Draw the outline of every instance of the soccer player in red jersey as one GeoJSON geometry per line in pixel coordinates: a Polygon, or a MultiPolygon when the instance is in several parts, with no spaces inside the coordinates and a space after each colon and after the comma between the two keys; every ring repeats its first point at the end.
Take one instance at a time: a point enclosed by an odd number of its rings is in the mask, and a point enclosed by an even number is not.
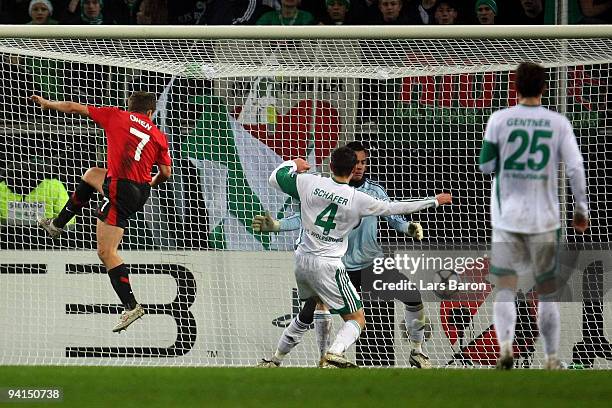
{"type": "Polygon", "coordinates": [[[143,208],[150,194],[150,189],[166,181],[171,176],[171,161],[168,151],[168,143],[166,137],[151,120],[156,104],[155,95],[144,92],[135,92],[128,98],[128,110],[124,111],[115,107],[101,107],[87,106],[68,101],[50,101],[36,95],[30,98],[43,108],[73,114],[89,117],[104,129],[107,141],[107,168],[92,167],[86,171],[76,189],[58,216],[54,219],[41,218],[38,223],[54,238],[59,237],[68,221],[78,214],[96,191],[103,195],[103,200],[97,211],[98,218],[96,231],[98,256],[107,269],[111,282],[125,309],[113,331],[119,333],[144,314],[142,306],[138,304],[131,289],[128,269],[118,254],[118,247],[130,218],[143,208]],[[151,178],[152,167],[156,164],[160,172],[151,178]]]}

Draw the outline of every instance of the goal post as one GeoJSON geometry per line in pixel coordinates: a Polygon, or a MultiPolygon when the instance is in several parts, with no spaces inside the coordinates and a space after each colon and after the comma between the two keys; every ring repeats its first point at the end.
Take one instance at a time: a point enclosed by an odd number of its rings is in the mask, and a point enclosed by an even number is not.
{"type": "MultiPolygon", "coordinates": [[[[589,251],[581,251],[567,284],[572,296],[562,304],[561,359],[577,367],[612,368],[609,237],[612,212],[602,192],[609,187],[612,92],[612,26],[272,27],[0,26],[1,78],[4,92],[0,95],[0,281],[0,364],[181,365],[249,366],[273,352],[282,331],[300,309],[293,272],[292,250],[299,231],[259,234],[250,227],[253,216],[269,212],[275,219],[296,214],[299,204],[272,189],[267,182],[270,172],[285,158],[306,157],[317,172],[328,174],[328,154],[336,147],[357,139],[369,149],[368,177],[382,185],[392,199],[424,197],[447,190],[453,193],[456,203],[445,209],[422,211],[409,218],[424,225],[425,239],[419,244],[380,221],[379,238],[388,255],[407,254],[412,258],[475,257],[484,261],[461,272],[463,282],[483,285],[475,294],[423,290],[427,325],[425,349],[435,366],[490,367],[496,359],[488,262],[490,178],[476,171],[485,122],[493,111],[517,103],[513,69],[522,61],[539,62],[550,76],[543,104],[566,115],[572,122],[587,168],[592,227],[584,239],[564,228],[567,244],[588,244],[589,251]],[[33,94],[87,104],[126,107],[126,97],[138,89],[156,93],[158,100],[154,120],[168,137],[173,164],[173,178],[153,192],[143,212],[131,220],[119,253],[129,266],[134,291],[147,313],[120,337],[110,331],[121,308],[95,252],[95,200],[70,224],[61,240],[51,241],[35,225],[36,216],[56,216],[86,168],[105,165],[105,134],[93,121],[38,109],[27,98],[33,94]]],[[[365,294],[369,327],[350,354],[362,365],[408,366],[410,347],[404,323],[404,305],[399,301],[378,301],[365,294]]],[[[519,294],[516,351],[523,367],[540,367],[543,355],[536,328],[536,299],[529,285],[519,294]]],[[[287,365],[312,366],[319,360],[313,330],[285,361],[287,365]]],[[[431,273],[432,279],[444,279],[457,270],[443,266],[431,273]]],[[[561,187],[564,207],[572,209],[572,195],[561,187]]]]}

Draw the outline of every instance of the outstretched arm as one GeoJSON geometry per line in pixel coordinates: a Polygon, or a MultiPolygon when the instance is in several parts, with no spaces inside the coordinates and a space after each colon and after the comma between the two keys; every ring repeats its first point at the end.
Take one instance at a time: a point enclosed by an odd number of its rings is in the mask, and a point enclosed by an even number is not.
{"type": "Polygon", "coordinates": [[[392,202],[384,201],[371,197],[364,193],[357,191],[356,197],[359,201],[357,205],[360,210],[362,217],[371,215],[384,216],[396,214],[410,214],[427,208],[440,206],[446,204],[451,204],[452,198],[450,194],[445,193],[438,194],[435,198],[412,201],[402,201],[392,202]]]}
{"type": "Polygon", "coordinates": [[[255,232],[273,232],[297,230],[297,229],[301,228],[301,217],[299,213],[286,218],[282,218],[276,221],[268,212],[264,215],[256,215],[252,222],[252,227],[255,232]]]}
{"type": "Polygon", "coordinates": [[[31,100],[40,105],[43,110],[49,109],[65,113],[74,114],[78,114],[82,116],[90,117],[89,111],[87,106],[75,102],[67,101],[50,101],[42,97],[37,95],[31,96],[31,100]]]}

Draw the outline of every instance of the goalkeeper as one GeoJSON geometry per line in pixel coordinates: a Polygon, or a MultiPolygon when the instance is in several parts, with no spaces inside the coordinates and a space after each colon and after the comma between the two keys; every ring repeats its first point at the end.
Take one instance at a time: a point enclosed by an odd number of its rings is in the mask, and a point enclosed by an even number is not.
{"type": "MultiPolygon", "coordinates": [[[[357,344],[357,363],[361,365],[394,365],[393,328],[393,313],[392,302],[372,302],[364,310],[371,320],[357,344]]],[[[378,217],[372,216],[361,219],[361,223],[350,233],[347,252],[342,259],[352,283],[358,291],[362,292],[362,275],[365,281],[371,281],[374,259],[385,256],[377,240],[378,232],[378,217]]],[[[425,323],[424,309],[420,293],[415,290],[408,295],[408,299],[405,303],[405,318],[406,328],[409,334],[412,348],[409,360],[411,365],[420,368],[431,368],[429,357],[422,351],[422,344],[424,339],[425,323]]],[[[380,185],[365,177],[368,156],[366,148],[359,142],[354,141],[347,144],[357,155],[357,163],[349,185],[371,196],[382,200],[389,201],[388,195],[380,185]]],[[[304,303],[303,312],[314,311],[315,328],[318,346],[322,355],[328,350],[331,328],[331,313],[317,304],[316,311],[312,299],[304,303]]],[[[256,216],[253,221],[254,232],[274,232],[294,230],[301,228],[301,219],[299,214],[276,221],[267,214],[256,216]]],[[[392,228],[419,240],[423,238],[423,230],[420,224],[406,221],[402,216],[393,215],[384,217],[392,228]]]]}

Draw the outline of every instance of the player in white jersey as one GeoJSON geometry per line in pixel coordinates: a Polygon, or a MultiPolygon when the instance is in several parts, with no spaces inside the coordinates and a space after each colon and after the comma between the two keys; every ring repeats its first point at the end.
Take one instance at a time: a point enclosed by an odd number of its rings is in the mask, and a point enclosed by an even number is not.
{"type": "MultiPolygon", "coordinates": [[[[395,365],[394,338],[394,307],[385,300],[373,300],[369,292],[370,302],[364,302],[364,313],[371,318],[356,344],[356,360],[360,365],[375,366],[395,365]]],[[[366,217],[350,233],[348,239],[348,248],[342,260],[351,282],[361,294],[371,289],[375,275],[372,270],[375,259],[384,257],[383,250],[378,241],[379,217],[366,217]]],[[[409,360],[410,364],[418,368],[431,368],[429,357],[421,350],[424,339],[426,319],[421,295],[418,290],[402,292],[402,300],[405,304],[404,317],[412,348],[409,360]]],[[[320,366],[324,362],[323,358],[331,343],[332,315],[323,306],[310,298],[302,307],[299,313],[299,320],[306,324],[314,323],[314,329],[320,353],[320,366]]],[[[383,187],[366,176],[368,165],[368,151],[360,142],[354,141],[345,144],[357,154],[357,162],[349,185],[375,198],[388,201],[389,197],[383,187]]],[[[301,229],[301,219],[299,213],[286,218],[275,220],[268,214],[255,216],[253,220],[253,230],[257,232],[277,232],[301,229]]],[[[419,240],[423,239],[423,229],[419,223],[406,221],[403,216],[393,215],[384,218],[392,229],[419,240]]]]}
{"type": "MultiPolygon", "coordinates": [[[[332,366],[343,368],[355,366],[344,357],[345,351],[356,341],[365,325],[365,319],[359,295],[351,283],[341,260],[347,249],[349,232],[360,223],[361,218],[368,216],[383,216],[395,214],[406,214],[452,202],[450,194],[440,194],[433,199],[405,202],[393,202],[378,200],[348,185],[357,161],[356,153],[348,147],[341,147],[332,152],[330,164],[333,176],[329,178],[303,173],[311,167],[302,159],[284,162],[271,174],[270,185],[300,201],[300,210],[302,222],[302,232],[295,254],[295,274],[300,300],[306,300],[312,298],[328,307],[332,313],[339,313],[345,322],[325,356],[325,361],[332,366]]],[[[263,360],[261,366],[278,366],[285,355],[300,342],[303,335],[308,329],[308,324],[301,322],[298,315],[284,331],[275,354],[270,360],[263,360]]]]}
{"type": "Polygon", "coordinates": [[[551,369],[561,368],[556,353],[559,345],[560,327],[559,307],[556,301],[556,279],[558,239],[561,226],[558,193],[558,165],[563,160],[575,199],[573,225],[577,233],[584,233],[588,226],[588,209],[583,159],[570,123],[566,117],[541,106],[541,98],[546,86],[546,72],[541,66],[531,63],[522,63],[517,67],[515,84],[519,99],[519,105],[492,113],[488,121],[480,157],[480,168],[483,173],[495,173],[491,192],[492,254],[490,272],[498,277],[494,307],[494,323],[500,349],[497,367],[501,369],[513,368],[513,346],[516,317],[515,299],[517,284],[517,274],[530,273],[534,275],[539,298],[538,311],[538,324],[546,356],[545,367],[551,369]]]}

